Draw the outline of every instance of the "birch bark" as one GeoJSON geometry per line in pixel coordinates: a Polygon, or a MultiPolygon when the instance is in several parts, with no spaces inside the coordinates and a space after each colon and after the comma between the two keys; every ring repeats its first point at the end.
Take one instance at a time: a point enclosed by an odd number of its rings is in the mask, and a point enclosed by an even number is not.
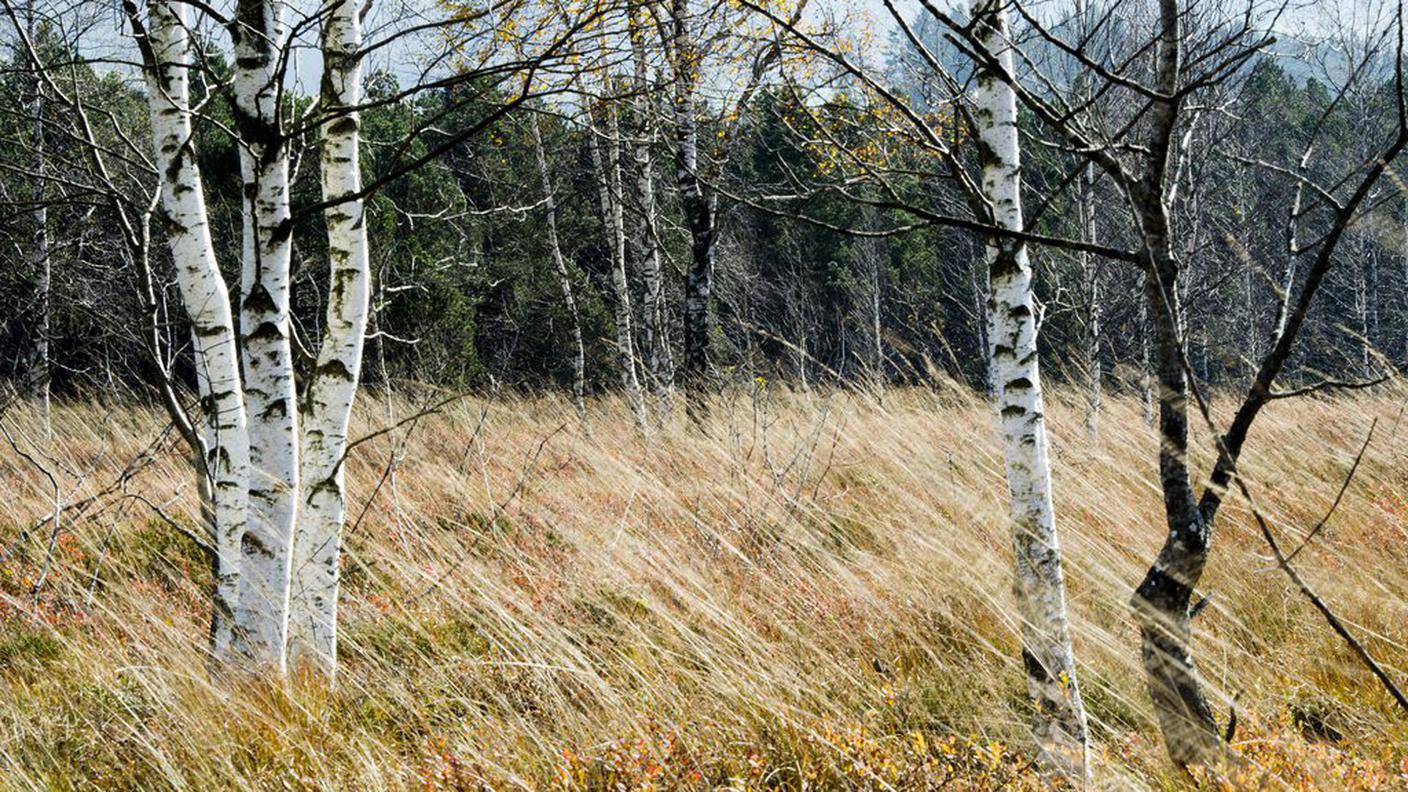
{"type": "Polygon", "coordinates": [[[634,131],[633,161],[641,216],[634,239],[644,288],[642,298],[642,352],[650,386],[655,395],[657,422],[663,423],[672,409],[673,389],[673,362],[669,344],[663,292],[663,266],[655,191],[653,146],[655,130],[650,104],[647,55],[644,43],[646,27],[639,17],[640,3],[631,6],[630,32],[634,64],[635,97],[633,101],[634,131]]]}
{"type": "Polygon", "coordinates": [[[348,444],[348,427],[360,377],[364,339],[368,319],[371,275],[361,187],[359,138],[361,91],[360,47],[362,42],[360,7],[354,0],[330,0],[324,10],[322,103],[330,119],[323,127],[319,154],[323,201],[342,200],[323,211],[327,230],[330,279],[324,331],[315,368],[308,383],[302,413],[303,425],[300,478],[301,508],[295,533],[289,632],[289,662],[310,663],[332,678],[337,669],[337,610],[342,530],[346,512],[344,465],[348,444]]]}
{"type": "Polygon", "coordinates": [[[589,130],[589,138],[610,248],[612,289],[614,293],[614,316],[618,351],[621,361],[623,386],[638,430],[644,432],[648,429],[643,395],[637,374],[632,325],[632,312],[626,270],[626,241],[621,191],[622,179],[619,148],[619,125],[614,104],[608,104],[607,110],[606,151],[604,160],[596,130],[589,130]]]}
{"type": "Polygon", "coordinates": [[[284,50],[283,4],[275,0],[239,0],[231,30],[235,53],[234,102],[235,125],[241,144],[240,154],[244,196],[241,325],[243,370],[252,470],[249,492],[249,517],[242,544],[243,565],[235,614],[237,646],[254,662],[281,671],[285,668],[292,533],[297,514],[298,484],[298,421],[290,335],[290,268],[292,228],[288,187],[288,154],[280,129],[278,100],[281,93],[279,54],[284,50]]]}
{"type": "MultiPolygon", "coordinates": [[[[198,393],[202,408],[200,431],[206,453],[203,466],[211,484],[211,507],[216,570],[210,648],[217,663],[226,659],[233,644],[233,620],[241,574],[241,545],[246,520],[250,457],[230,298],[213,251],[200,173],[193,153],[188,74],[193,64],[184,3],[148,0],[148,22],[144,56],[156,169],[160,177],[160,205],[179,288],[191,324],[198,393]]],[[[128,6],[135,25],[135,6],[128,6]]]]}
{"type": "Polygon", "coordinates": [[[555,192],[552,185],[537,118],[533,116],[531,127],[539,176],[544,193],[547,233],[555,270],[572,326],[574,348],[572,357],[574,406],[582,426],[586,424],[585,386],[585,349],[578,310],[569,274],[558,238],[555,192]]]}
{"type": "Polygon", "coordinates": [[[708,351],[709,337],[708,313],[716,245],[715,211],[717,198],[705,186],[700,173],[698,127],[696,96],[700,73],[701,54],[695,42],[689,0],[672,0],[672,62],[675,91],[674,103],[677,183],[691,241],[691,257],[685,284],[683,384],[686,388],[686,409],[696,423],[706,418],[707,404],[704,392],[709,373],[708,351]]]}
{"type": "MultiPolygon", "coordinates": [[[[1046,429],[1037,348],[1037,330],[1031,268],[1026,246],[1010,238],[989,238],[986,251],[989,274],[989,349],[1009,485],[1016,569],[1015,592],[1021,620],[1022,657],[1027,679],[1027,693],[1035,707],[1033,730],[1041,765],[1075,779],[1086,779],[1088,758],[1086,722],[1068,630],[1063,575],[1052,501],[1046,429]]],[[[998,227],[1016,230],[1024,229],[1020,193],[1020,159],[1015,92],[992,68],[979,70],[975,99],[984,195],[998,227]]],[[[1011,73],[1013,60],[1005,10],[997,0],[977,0],[972,8],[977,39],[1004,72],[1011,73]]]]}
{"type": "MultiPolygon", "coordinates": [[[[1101,358],[1102,334],[1102,305],[1100,291],[1100,265],[1089,252],[1081,252],[1080,264],[1085,281],[1087,305],[1087,312],[1085,332],[1086,351],[1087,399],[1086,426],[1087,436],[1093,440],[1097,438],[1103,391],[1103,371],[1101,358]]],[[[1081,185],[1079,207],[1082,241],[1095,242],[1094,172],[1091,165],[1086,165],[1080,178],[1081,185]]]]}
{"type": "MultiPolygon", "coordinates": [[[[50,355],[51,313],[51,286],[52,278],[47,206],[45,199],[44,171],[46,167],[44,101],[43,83],[37,70],[43,66],[34,62],[35,75],[30,83],[30,142],[32,154],[32,180],[31,197],[34,203],[32,214],[34,224],[30,250],[35,281],[37,308],[34,326],[34,337],[26,372],[30,399],[38,406],[47,435],[52,435],[50,393],[51,366],[50,355]]],[[[26,23],[28,40],[35,43],[37,30],[32,0],[26,7],[26,23]]]]}

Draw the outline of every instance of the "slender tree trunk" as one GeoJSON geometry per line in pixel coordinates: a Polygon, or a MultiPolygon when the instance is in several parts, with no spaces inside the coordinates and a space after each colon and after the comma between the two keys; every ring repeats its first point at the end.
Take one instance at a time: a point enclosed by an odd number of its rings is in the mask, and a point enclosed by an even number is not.
{"type": "Polygon", "coordinates": [[[700,55],[693,37],[689,0],[672,0],[675,98],[674,102],[677,182],[691,243],[691,256],[685,284],[684,339],[684,385],[687,390],[687,411],[697,423],[707,416],[706,392],[709,378],[709,308],[716,244],[716,195],[706,187],[701,177],[696,97],[699,74],[700,55]]]}
{"type": "Polygon", "coordinates": [[[325,326],[316,364],[306,389],[300,478],[302,502],[295,538],[289,633],[289,655],[292,662],[310,662],[331,678],[337,669],[337,612],[342,531],[347,510],[344,477],[350,417],[359,382],[369,309],[371,278],[363,199],[355,197],[361,191],[359,142],[361,90],[361,5],[354,0],[329,0],[325,10],[322,44],[325,74],[322,83],[323,108],[331,120],[323,125],[320,158],[323,201],[344,200],[325,209],[330,274],[325,326]]]}
{"type": "Polygon", "coordinates": [[[282,67],[278,61],[287,35],[282,17],[284,5],[276,0],[239,0],[231,30],[235,50],[234,119],[240,150],[244,198],[241,319],[242,357],[253,478],[249,490],[249,518],[243,541],[244,556],[236,614],[236,643],[254,662],[282,672],[285,667],[292,535],[297,515],[299,487],[298,419],[290,334],[290,270],[292,223],[290,215],[287,148],[279,118],[282,67]]]}
{"type": "Polygon", "coordinates": [[[1216,723],[1197,677],[1191,653],[1191,599],[1206,563],[1212,528],[1199,511],[1187,465],[1188,433],[1187,405],[1188,391],[1182,343],[1182,309],[1176,284],[1178,267],[1167,244],[1167,219],[1157,198],[1144,201],[1146,248],[1155,252],[1153,275],[1146,280],[1146,297],[1153,318],[1155,359],[1154,368],[1158,383],[1160,448],[1159,463],[1168,533],[1160,554],[1135,593],[1133,601],[1141,624],[1141,653],[1151,696],[1170,756],[1178,766],[1202,765],[1217,761],[1222,751],[1216,723]]]}
{"type": "Polygon", "coordinates": [[[595,129],[589,130],[589,138],[610,249],[612,287],[614,294],[614,315],[617,347],[622,369],[622,384],[638,430],[644,433],[648,427],[644,398],[637,373],[630,293],[626,269],[626,238],[624,226],[619,127],[615,105],[608,103],[605,159],[595,129]]]}
{"type": "Polygon", "coordinates": [[[1195,497],[1188,466],[1188,399],[1187,360],[1180,289],[1181,270],[1169,206],[1173,188],[1168,179],[1179,110],[1178,90],[1182,66],[1182,11],[1177,0],[1159,0],[1160,24],[1154,83],[1160,95],[1152,101],[1148,116],[1150,161],[1147,172],[1128,186],[1130,202],[1142,235],[1145,271],[1145,295],[1153,323],[1154,373],[1157,379],[1159,407],[1159,464],[1167,533],[1163,547],[1131,599],[1141,630],[1141,653],[1148,689],[1171,760],[1179,767],[1213,764],[1223,758],[1221,739],[1191,656],[1191,598],[1206,565],[1211,539],[1211,516],[1203,513],[1195,497]]]}
{"type": "Polygon", "coordinates": [[[803,393],[809,392],[811,388],[808,374],[809,344],[809,335],[810,321],[805,308],[804,279],[798,271],[797,263],[794,259],[792,270],[791,284],[787,290],[787,313],[793,326],[793,340],[790,345],[799,387],[803,393]]]}
{"type": "Polygon", "coordinates": [[[555,193],[551,181],[537,117],[533,115],[531,128],[535,150],[536,163],[545,198],[547,236],[559,284],[571,323],[573,338],[572,366],[573,370],[573,401],[580,423],[586,427],[585,380],[585,350],[579,314],[568,269],[562,252],[558,235],[555,193]]]}
{"type": "Polygon", "coordinates": [[[1151,338],[1152,330],[1149,323],[1147,294],[1149,277],[1147,273],[1141,277],[1138,304],[1138,320],[1140,336],[1140,370],[1139,377],[1142,414],[1145,425],[1150,427],[1154,426],[1154,409],[1151,350],[1151,338]]]}
{"type": "Polygon", "coordinates": [[[1372,369],[1371,359],[1375,341],[1378,336],[1378,303],[1377,298],[1379,287],[1377,246],[1370,244],[1366,252],[1365,263],[1364,312],[1361,324],[1362,344],[1362,368],[1367,375],[1372,369]]]}
{"type": "Polygon", "coordinates": [[[1262,357],[1258,335],[1256,304],[1256,295],[1254,283],[1253,263],[1248,256],[1243,263],[1242,273],[1243,319],[1243,326],[1242,330],[1246,344],[1245,367],[1248,378],[1255,376],[1255,361],[1262,357]]]}
{"type": "MultiPolygon", "coordinates": [[[[1100,290],[1100,266],[1092,255],[1082,251],[1079,255],[1081,270],[1085,280],[1087,307],[1085,332],[1087,409],[1085,420],[1087,436],[1093,440],[1098,436],[1099,416],[1102,404],[1103,386],[1103,374],[1101,356],[1102,334],[1102,306],[1100,290]]],[[[1087,164],[1080,177],[1079,216],[1081,241],[1095,241],[1094,175],[1092,166],[1087,164]]]]}
{"type": "Polygon", "coordinates": [[[882,273],[883,269],[879,255],[872,258],[869,270],[870,348],[869,377],[877,400],[883,403],[886,380],[882,327],[882,273]]]}
{"type": "Polygon", "coordinates": [[[639,17],[640,3],[633,3],[631,9],[631,37],[634,65],[634,90],[633,111],[636,138],[633,149],[636,188],[641,214],[634,239],[644,288],[642,299],[642,350],[651,387],[655,395],[657,422],[663,424],[672,410],[674,379],[663,288],[663,267],[657,202],[655,192],[655,166],[653,152],[655,129],[649,92],[648,67],[644,39],[647,29],[639,17]]]}
{"type": "MultiPolygon", "coordinates": [[[[973,297],[973,310],[975,330],[982,356],[983,366],[983,387],[986,395],[991,396],[996,395],[995,376],[990,351],[990,318],[987,313],[987,308],[989,288],[987,279],[979,277],[978,267],[976,263],[969,271],[970,287],[973,297]]],[[[987,269],[986,263],[982,266],[987,269]]]]}
{"type": "MultiPolygon", "coordinates": [[[[36,307],[33,328],[33,337],[26,369],[28,397],[39,409],[46,435],[52,435],[50,415],[51,372],[50,347],[51,325],[51,287],[52,279],[47,206],[45,199],[45,105],[42,79],[38,71],[43,65],[34,62],[30,67],[35,70],[32,79],[28,80],[30,93],[30,137],[32,177],[31,187],[33,228],[30,251],[36,307]]],[[[32,0],[25,7],[27,37],[30,42],[36,42],[37,25],[32,0]]]]}
{"type": "MultiPolygon", "coordinates": [[[[1034,706],[1033,732],[1041,765],[1081,782],[1088,777],[1087,727],[1069,634],[1061,557],[1055,526],[1038,349],[1032,273],[1025,244],[995,236],[987,242],[989,342],[1010,495],[1016,569],[1015,591],[1021,619],[1022,657],[1027,679],[1027,693],[1034,706]]],[[[975,97],[983,189],[997,225],[1014,230],[1024,229],[1020,191],[1020,156],[1015,92],[992,68],[980,69],[975,97]]],[[[1011,72],[1013,60],[1005,9],[994,0],[977,0],[972,9],[978,40],[1004,71],[1011,72]]]]}
{"type": "MultiPolygon", "coordinates": [[[[181,294],[191,325],[198,393],[201,404],[201,432],[205,456],[198,466],[198,473],[209,476],[216,572],[210,649],[217,663],[226,659],[234,643],[233,624],[241,574],[241,545],[245,527],[250,469],[250,454],[230,298],[213,251],[200,174],[193,151],[188,75],[194,64],[186,19],[186,4],[169,0],[149,0],[147,36],[136,35],[143,47],[154,148],[155,171],[160,175],[160,208],[181,294]]],[[[135,28],[138,24],[134,5],[128,7],[135,28]]]]}

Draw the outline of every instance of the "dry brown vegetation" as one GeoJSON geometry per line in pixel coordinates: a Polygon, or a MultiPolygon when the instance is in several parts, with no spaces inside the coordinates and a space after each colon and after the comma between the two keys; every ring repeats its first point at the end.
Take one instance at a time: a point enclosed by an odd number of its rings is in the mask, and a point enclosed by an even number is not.
{"type": "MultiPolygon", "coordinates": [[[[594,403],[590,436],[582,432],[560,398],[468,399],[356,447],[350,461],[352,506],[342,618],[344,662],[334,692],[297,680],[282,686],[212,684],[204,662],[208,574],[200,549],[171,524],[192,525],[192,475],[168,437],[121,489],[64,518],[36,604],[30,593],[48,554],[53,488],[14,448],[0,445],[4,602],[0,639],[0,789],[1037,789],[1022,759],[1026,719],[1013,620],[1001,456],[984,400],[958,388],[890,393],[882,407],[860,394],[781,394],[763,386],[715,403],[707,437],[673,425],[642,442],[619,402],[594,403]]],[[[1225,510],[1205,588],[1214,599],[1198,619],[1198,657],[1225,713],[1238,696],[1240,766],[1205,784],[1268,789],[1394,789],[1408,787],[1408,730],[1389,699],[1271,562],[1242,502],[1225,510]]],[[[1057,499],[1084,691],[1093,722],[1097,789],[1171,789],[1190,783],[1169,771],[1145,699],[1127,598],[1164,535],[1153,436],[1133,399],[1110,399],[1098,442],[1086,440],[1079,406],[1057,394],[1052,411],[1057,499]]],[[[1325,513],[1375,416],[1380,427],[1336,516],[1295,563],[1391,670],[1408,667],[1408,468],[1402,392],[1277,403],[1258,425],[1243,468],[1288,546],[1325,513]]],[[[83,403],[56,407],[52,442],[20,410],[3,418],[19,446],[54,471],[65,503],[108,489],[124,466],[163,434],[156,410],[83,403]]],[[[357,419],[362,434],[414,414],[423,397],[400,396],[390,403],[365,396],[357,419]]],[[[1212,441],[1195,437],[1205,471],[1212,441]]]]}

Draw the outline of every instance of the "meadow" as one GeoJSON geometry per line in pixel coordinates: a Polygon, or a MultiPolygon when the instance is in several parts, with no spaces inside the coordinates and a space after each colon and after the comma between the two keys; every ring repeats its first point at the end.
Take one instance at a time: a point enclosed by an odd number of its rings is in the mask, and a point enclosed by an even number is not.
{"type": "MultiPolygon", "coordinates": [[[[209,565],[194,537],[195,480],[159,409],[85,402],[55,405],[51,437],[20,407],[2,417],[9,441],[0,445],[0,790],[509,790],[886,790],[1043,788],[1023,756],[1028,739],[1012,601],[1010,543],[1000,448],[985,398],[960,387],[889,391],[882,401],[857,392],[793,393],[761,383],[716,399],[703,434],[678,417],[642,438],[619,400],[593,400],[585,430],[567,401],[553,395],[457,399],[416,419],[441,393],[363,394],[348,466],[351,499],[341,612],[341,667],[333,690],[298,676],[282,683],[213,681],[206,667],[209,565]],[[67,505],[56,533],[47,518],[57,502],[67,505]]],[[[1408,789],[1408,724],[1384,691],[1274,564],[1243,500],[1234,497],[1221,514],[1196,637],[1197,657],[1224,721],[1235,707],[1238,762],[1216,777],[1186,778],[1169,767],[1146,698],[1128,597],[1164,537],[1154,435],[1133,396],[1107,398],[1096,439],[1087,438],[1079,395],[1059,390],[1051,397],[1053,469],[1082,690],[1092,719],[1094,789],[1408,789]]],[[[1374,437],[1333,516],[1294,563],[1399,681],[1408,667],[1408,437],[1402,389],[1274,403],[1256,426],[1242,469],[1285,546],[1292,548],[1329,510],[1375,419],[1374,437]]],[[[1197,469],[1208,470],[1213,440],[1194,426],[1197,469]]]]}

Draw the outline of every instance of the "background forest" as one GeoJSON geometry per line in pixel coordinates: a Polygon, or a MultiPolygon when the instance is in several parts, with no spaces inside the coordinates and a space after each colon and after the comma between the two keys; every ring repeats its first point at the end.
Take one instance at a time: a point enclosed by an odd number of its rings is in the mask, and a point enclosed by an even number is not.
{"type": "MultiPolygon", "coordinates": [[[[985,388],[985,272],[972,233],[933,225],[898,234],[858,238],[845,230],[878,232],[915,223],[902,208],[867,207],[825,188],[788,205],[786,217],[757,206],[757,196],[784,194],[836,166],[835,141],[857,149],[892,144],[893,123],[855,110],[859,88],[843,84],[803,113],[795,88],[765,85],[744,106],[730,158],[718,177],[721,198],[711,367],[718,382],[747,385],[759,376],[797,385],[927,384],[950,380],[985,388]],[[846,141],[810,137],[797,123],[811,118],[846,119],[846,141]]],[[[387,180],[367,207],[376,289],[365,382],[427,381],[454,388],[570,389],[572,332],[543,229],[544,206],[528,113],[510,114],[461,141],[458,134],[513,97],[490,79],[439,89],[402,85],[396,74],[367,74],[363,169],[369,180],[395,173],[402,161],[437,152],[424,166],[387,180]]],[[[1294,180],[1242,164],[1242,158],[1297,160],[1315,125],[1317,155],[1308,166],[1363,157],[1394,121],[1391,74],[1355,85],[1354,95],[1340,98],[1333,81],[1346,78],[1338,41],[1282,47],[1250,58],[1224,113],[1198,120],[1191,145],[1217,149],[1189,164],[1188,221],[1193,235],[1185,281],[1189,354],[1201,379],[1217,386],[1241,384],[1271,337],[1285,245],[1285,209],[1294,194],[1294,180]]],[[[47,309],[54,392],[72,395],[151,399],[140,286],[100,195],[82,179],[85,151],[63,129],[62,111],[44,130],[44,168],[67,176],[43,181],[54,275],[46,309],[34,255],[5,270],[0,372],[13,383],[25,382],[47,309]]],[[[1399,185],[1385,182],[1371,212],[1348,234],[1346,258],[1318,298],[1291,376],[1358,374],[1408,357],[1408,240],[1399,185]]],[[[1083,382],[1098,370],[1104,388],[1138,390],[1142,357],[1139,272],[1055,250],[1041,258],[1042,352],[1057,380],[1083,382]]],[[[590,153],[589,130],[551,110],[537,115],[557,203],[558,234],[576,297],[592,393],[619,387],[621,357],[614,353],[610,248],[590,153]]],[[[197,132],[218,258],[232,268],[239,259],[239,166],[227,98],[215,95],[197,132]]],[[[143,89],[112,69],[88,62],[52,29],[41,26],[38,40],[69,86],[134,142],[148,137],[143,89]]],[[[6,82],[7,194],[14,209],[3,231],[16,251],[33,247],[33,127],[25,55],[12,52],[6,82]]],[[[668,130],[649,131],[665,262],[663,331],[676,358],[681,354],[684,277],[690,242],[675,186],[668,130]]],[[[318,335],[323,251],[311,233],[295,252],[295,324],[304,339],[318,335]]],[[[887,81],[921,101],[929,87],[898,31],[871,45],[887,81]]],[[[1027,149],[1024,177],[1036,192],[1061,181],[1073,160],[1043,147],[1027,149]]],[[[937,208],[963,201],[951,184],[939,178],[904,184],[906,202],[937,208]]],[[[1079,228],[1077,202],[1058,194],[1035,227],[1050,234],[1079,228]]],[[[309,162],[293,183],[294,214],[311,227],[320,219],[298,208],[318,203],[317,172],[309,162]]],[[[627,271],[633,310],[644,306],[640,269],[632,259],[627,271]]],[[[667,84],[647,94],[652,118],[668,110],[667,84]]],[[[637,132],[629,129],[614,140],[628,169],[637,132]]],[[[174,311],[174,279],[160,277],[162,312],[174,311]]],[[[721,118],[706,114],[702,139],[718,138],[721,118]]],[[[211,80],[229,72],[218,51],[210,53],[211,80]]],[[[161,321],[179,350],[179,315],[161,321]]],[[[293,141],[296,160],[317,141],[307,134],[293,141]]],[[[639,216],[636,190],[624,190],[627,214],[639,216]]],[[[115,174],[139,183],[144,173],[115,174]]]]}

